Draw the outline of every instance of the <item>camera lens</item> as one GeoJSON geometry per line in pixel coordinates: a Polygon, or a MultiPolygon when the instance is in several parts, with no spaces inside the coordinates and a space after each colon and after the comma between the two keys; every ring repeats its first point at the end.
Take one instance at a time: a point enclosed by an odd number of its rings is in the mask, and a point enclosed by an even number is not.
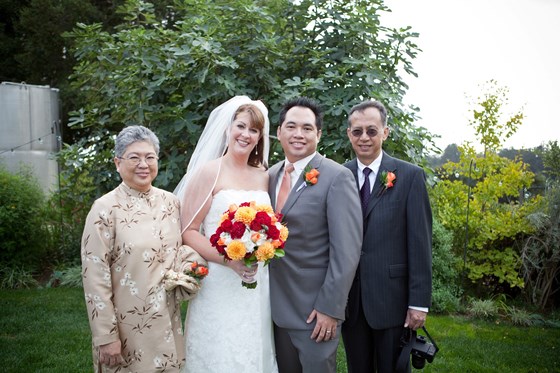
{"type": "Polygon", "coordinates": [[[413,355],[411,356],[412,366],[416,369],[423,369],[425,365],[426,361],[424,358],[417,356],[413,355]]]}

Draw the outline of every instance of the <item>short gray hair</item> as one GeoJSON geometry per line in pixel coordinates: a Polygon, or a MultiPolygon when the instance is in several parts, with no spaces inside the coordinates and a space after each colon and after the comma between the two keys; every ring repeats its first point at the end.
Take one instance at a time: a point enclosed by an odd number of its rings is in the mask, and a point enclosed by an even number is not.
{"type": "Polygon", "coordinates": [[[154,148],[157,156],[159,153],[159,140],[155,134],[149,129],[143,126],[138,125],[134,125],[125,127],[118,135],[115,141],[115,146],[114,151],[116,157],[122,157],[126,150],[128,146],[135,142],[144,141],[152,144],[154,148]]]}
{"type": "Polygon", "coordinates": [[[381,102],[373,100],[368,100],[360,103],[352,107],[348,115],[348,127],[351,127],[350,116],[355,112],[363,112],[369,108],[373,108],[377,109],[380,113],[381,118],[383,127],[387,127],[387,110],[381,102]]]}

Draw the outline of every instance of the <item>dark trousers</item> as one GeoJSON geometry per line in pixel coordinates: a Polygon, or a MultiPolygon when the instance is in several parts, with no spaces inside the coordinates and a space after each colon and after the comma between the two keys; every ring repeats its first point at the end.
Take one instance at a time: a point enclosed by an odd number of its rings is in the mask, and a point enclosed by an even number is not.
{"type": "MultiPolygon", "coordinates": [[[[386,329],[372,329],[367,322],[362,308],[360,304],[357,320],[351,324],[345,322],[342,326],[342,335],[347,359],[348,373],[394,373],[397,360],[401,351],[400,344],[400,340],[403,330],[402,326],[386,329]]],[[[406,371],[410,372],[410,363],[406,371]]]]}

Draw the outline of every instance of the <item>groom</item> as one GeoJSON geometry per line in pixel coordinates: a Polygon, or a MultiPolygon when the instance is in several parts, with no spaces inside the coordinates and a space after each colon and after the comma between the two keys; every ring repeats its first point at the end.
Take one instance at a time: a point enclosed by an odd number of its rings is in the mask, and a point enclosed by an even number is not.
{"type": "Polygon", "coordinates": [[[285,246],[286,257],[270,263],[270,287],[277,359],[280,373],[336,373],[336,353],[349,290],[359,261],[362,241],[362,216],[359,198],[352,173],[346,168],[320,155],[316,151],[321,135],[322,111],[312,99],[301,97],[285,103],[281,111],[277,136],[282,146],[286,159],[270,168],[269,192],[275,210],[283,214],[283,222],[287,224],[290,233],[285,246]]]}

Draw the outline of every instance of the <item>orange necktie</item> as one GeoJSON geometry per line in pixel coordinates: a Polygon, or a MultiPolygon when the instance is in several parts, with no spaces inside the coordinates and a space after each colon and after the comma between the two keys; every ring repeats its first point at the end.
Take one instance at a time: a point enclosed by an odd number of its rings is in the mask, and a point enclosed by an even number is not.
{"type": "Polygon", "coordinates": [[[278,194],[277,199],[276,208],[276,212],[280,213],[282,209],[291,190],[291,174],[294,170],[293,164],[287,163],[284,168],[284,173],[283,177],[278,194]]]}

